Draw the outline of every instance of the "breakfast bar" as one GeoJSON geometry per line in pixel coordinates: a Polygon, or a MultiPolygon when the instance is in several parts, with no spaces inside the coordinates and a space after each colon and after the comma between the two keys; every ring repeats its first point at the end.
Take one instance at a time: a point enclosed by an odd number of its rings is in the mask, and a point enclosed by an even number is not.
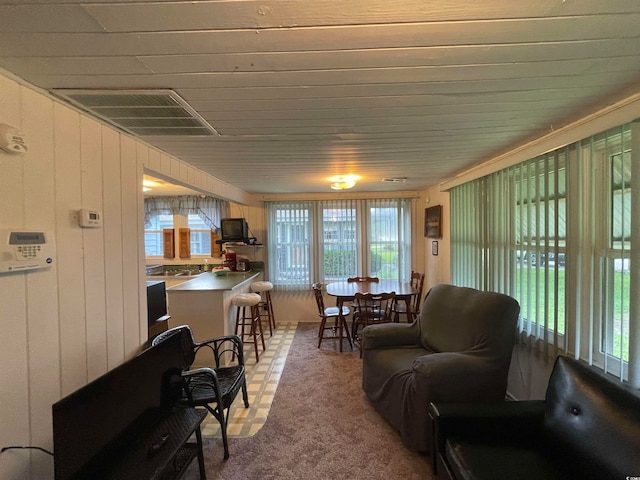
{"type": "MultiPolygon", "coordinates": [[[[249,292],[251,283],[261,279],[262,270],[244,272],[232,272],[223,276],[217,276],[211,272],[202,273],[195,278],[167,289],[168,310],[170,315],[169,328],[186,324],[190,326],[196,341],[202,341],[219,336],[233,334],[235,327],[235,311],[230,300],[237,294],[249,292]]],[[[197,356],[193,366],[204,366],[199,364],[197,356]]]]}

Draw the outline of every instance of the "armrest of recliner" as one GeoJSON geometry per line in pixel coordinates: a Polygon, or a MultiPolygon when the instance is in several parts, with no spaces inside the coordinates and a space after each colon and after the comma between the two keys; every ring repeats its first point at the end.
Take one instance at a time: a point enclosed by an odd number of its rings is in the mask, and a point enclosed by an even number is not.
{"type": "Polygon", "coordinates": [[[418,357],[413,361],[413,369],[416,383],[430,393],[430,401],[437,402],[497,401],[503,399],[504,391],[503,380],[496,376],[496,366],[492,359],[473,352],[440,352],[418,357]]]}
{"type": "Polygon", "coordinates": [[[450,438],[455,438],[486,442],[495,441],[533,445],[542,441],[543,425],[546,404],[544,400],[533,400],[529,401],[511,401],[464,403],[429,403],[429,416],[432,427],[431,459],[434,463],[438,453],[443,454],[446,442],[450,438]]]}
{"type": "Polygon", "coordinates": [[[363,350],[371,350],[392,347],[418,345],[420,342],[420,330],[416,321],[412,323],[386,323],[366,326],[363,330],[362,335],[364,340],[363,345],[363,350]]]}

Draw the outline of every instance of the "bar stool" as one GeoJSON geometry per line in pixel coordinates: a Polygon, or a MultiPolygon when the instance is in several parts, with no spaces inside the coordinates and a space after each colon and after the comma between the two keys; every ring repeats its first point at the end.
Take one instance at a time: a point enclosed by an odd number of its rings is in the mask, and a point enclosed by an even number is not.
{"type": "Polygon", "coordinates": [[[259,362],[258,339],[256,338],[260,337],[263,352],[266,349],[265,345],[262,326],[260,319],[259,306],[261,299],[260,295],[256,293],[242,293],[235,295],[232,299],[232,304],[237,307],[235,329],[235,334],[239,336],[245,343],[253,344],[255,349],[256,361],[259,362]],[[249,332],[246,331],[246,327],[249,327],[249,332]],[[259,328],[259,334],[257,331],[259,328]]]}
{"type": "Polygon", "coordinates": [[[259,305],[260,309],[260,317],[268,317],[270,335],[274,334],[273,333],[272,329],[276,329],[275,316],[274,318],[273,307],[270,292],[273,288],[273,284],[268,281],[259,281],[251,283],[250,287],[253,292],[257,292],[262,297],[259,305]]]}

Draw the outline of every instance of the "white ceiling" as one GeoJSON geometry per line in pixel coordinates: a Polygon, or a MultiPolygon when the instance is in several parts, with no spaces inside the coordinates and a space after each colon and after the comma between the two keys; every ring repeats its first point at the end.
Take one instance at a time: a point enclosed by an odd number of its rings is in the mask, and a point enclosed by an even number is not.
{"type": "Polygon", "coordinates": [[[423,190],[467,168],[550,131],[640,89],[640,1],[634,0],[409,0],[279,0],[145,1],[123,0],[0,0],[0,67],[44,89],[172,89],[213,126],[220,136],[200,137],[150,136],[144,140],[228,183],[251,193],[327,192],[331,175],[354,173],[362,177],[355,191],[423,190]],[[406,183],[383,183],[384,177],[408,177],[406,183]]]}

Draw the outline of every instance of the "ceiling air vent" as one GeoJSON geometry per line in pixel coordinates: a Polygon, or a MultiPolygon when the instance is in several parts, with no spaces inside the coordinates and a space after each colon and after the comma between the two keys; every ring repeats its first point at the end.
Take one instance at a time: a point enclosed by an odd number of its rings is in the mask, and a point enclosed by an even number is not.
{"type": "Polygon", "coordinates": [[[388,177],[382,179],[382,182],[389,183],[404,183],[407,181],[407,177],[388,177]]]}
{"type": "Polygon", "coordinates": [[[141,137],[152,136],[219,136],[218,132],[178,95],[170,90],[96,90],[74,89],[53,89],[52,93],[68,101],[74,105],[130,133],[141,137]]]}

